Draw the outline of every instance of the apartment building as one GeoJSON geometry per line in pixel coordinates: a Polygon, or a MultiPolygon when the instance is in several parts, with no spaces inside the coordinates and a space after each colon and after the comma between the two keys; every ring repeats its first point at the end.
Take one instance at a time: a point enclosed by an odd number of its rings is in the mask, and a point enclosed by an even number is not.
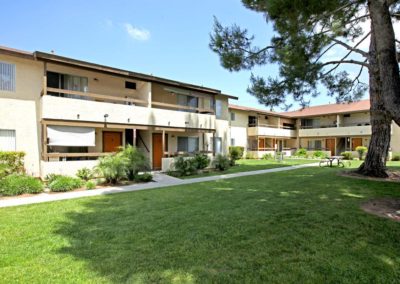
{"type": "MultiPolygon", "coordinates": [[[[260,158],[267,153],[283,152],[288,156],[292,155],[298,148],[304,148],[310,151],[320,150],[325,151],[330,155],[338,155],[345,151],[352,151],[356,156],[356,146],[368,146],[371,135],[370,116],[369,112],[370,104],[368,99],[347,104],[331,104],[309,107],[295,111],[279,113],[234,105],[230,105],[231,144],[242,146],[256,157],[260,158]]],[[[392,125],[390,154],[400,152],[400,128],[393,121],[392,125]]]]}
{"type": "Polygon", "coordinates": [[[21,151],[26,153],[25,164],[28,174],[43,177],[49,173],[74,174],[79,168],[95,166],[97,158],[116,151],[120,147],[129,144],[139,146],[147,155],[154,170],[167,170],[175,156],[195,152],[201,152],[213,155],[227,152],[230,140],[229,123],[228,100],[238,98],[224,94],[219,90],[180,82],[144,74],[119,69],[42,52],[27,52],[4,47],[0,47],[0,150],[21,151]]]}

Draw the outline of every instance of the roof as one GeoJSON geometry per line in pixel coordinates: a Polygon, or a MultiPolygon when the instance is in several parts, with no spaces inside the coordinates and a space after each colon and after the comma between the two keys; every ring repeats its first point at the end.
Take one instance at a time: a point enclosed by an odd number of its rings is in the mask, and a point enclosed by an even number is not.
{"type": "Polygon", "coordinates": [[[369,99],[365,100],[361,100],[356,102],[348,103],[334,104],[330,104],[315,106],[308,107],[296,111],[286,112],[282,113],[282,114],[293,117],[303,117],[314,116],[334,114],[345,113],[360,112],[365,111],[369,111],[370,107],[370,103],[369,99]]]}
{"type": "Polygon", "coordinates": [[[229,109],[232,109],[246,111],[255,112],[259,114],[273,115],[278,116],[284,117],[288,117],[285,113],[281,113],[270,111],[268,111],[261,109],[249,107],[236,105],[232,104],[229,104],[229,109]]]}
{"type": "Polygon", "coordinates": [[[222,94],[220,90],[178,81],[131,71],[98,64],[57,55],[40,51],[30,52],[9,48],[0,45],[0,54],[4,54],[9,55],[39,60],[51,63],[60,64],[98,72],[130,78],[150,82],[159,83],[170,86],[179,87],[195,91],[227,97],[231,99],[238,99],[237,97],[225,94],[222,94]]]}

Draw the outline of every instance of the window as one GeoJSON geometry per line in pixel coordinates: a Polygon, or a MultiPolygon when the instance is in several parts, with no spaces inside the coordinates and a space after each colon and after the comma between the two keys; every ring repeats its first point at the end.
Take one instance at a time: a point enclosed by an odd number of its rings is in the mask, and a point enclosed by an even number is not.
{"type": "Polygon", "coordinates": [[[320,140],[309,140],[308,143],[308,149],[313,150],[321,150],[322,148],[322,141],[320,140]]]}
{"type": "Polygon", "coordinates": [[[283,123],[283,128],[286,129],[295,129],[295,125],[290,123],[283,123]]]}
{"type": "Polygon", "coordinates": [[[346,118],[351,117],[351,115],[349,114],[344,114],[345,119],[346,118]]]}
{"type": "Polygon", "coordinates": [[[235,121],[235,113],[234,112],[230,112],[230,115],[231,121],[235,121]]]}
{"type": "Polygon", "coordinates": [[[16,134],[15,130],[10,130],[0,129],[0,151],[16,151],[16,134]]]}
{"type": "Polygon", "coordinates": [[[188,152],[190,153],[199,151],[199,137],[178,137],[178,152],[188,152]]]}
{"type": "Polygon", "coordinates": [[[249,116],[248,119],[248,123],[249,127],[253,127],[257,125],[257,117],[255,116],[249,116]]]}
{"type": "Polygon", "coordinates": [[[216,117],[217,119],[221,119],[223,115],[223,102],[220,100],[216,100],[215,110],[216,112],[216,117]]]}
{"type": "Polygon", "coordinates": [[[231,146],[235,146],[235,139],[233,138],[231,138],[231,146]]]}
{"type": "Polygon", "coordinates": [[[11,64],[2,62],[0,62],[0,90],[6,91],[15,92],[16,73],[15,68],[15,64],[11,64]]]}
{"type": "MultiPolygon", "coordinates": [[[[47,87],[61,89],[76,91],[84,92],[88,92],[88,77],[83,77],[58,73],[54,72],[47,72],[47,87]]],[[[53,93],[49,93],[50,95],[66,97],[71,98],[84,98],[83,96],[67,94],[53,93]]]]}
{"type": "MultiPolygon", "coordinates": [[[[186,106],[194,108],[198,108],[198,106],[199,102],[198,97],[184,95],[178,94],[177,97],[177,104],[182,106],[186,106]]],[[[181,109],[181,111],[191,112],[195,112],[195,110],[181,109]]]]}
{"type": "Polygon", "coordinates": [[[222,153],[222,138],[220,137],[214,137],[213,145],[215,153],[217,154],[222,153]]]}
{"type": "Polygon", "coordinates": [[[130,89],[136,90],[136,83],[134,82],[125,81],[125,88],[130,89]]]}

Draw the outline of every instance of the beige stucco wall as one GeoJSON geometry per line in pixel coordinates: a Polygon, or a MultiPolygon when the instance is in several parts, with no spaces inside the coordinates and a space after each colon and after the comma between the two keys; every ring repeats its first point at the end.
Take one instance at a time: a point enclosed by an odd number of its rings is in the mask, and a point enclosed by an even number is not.
{"type": "Polygon", "coordinates": [[[29,175],[39,176],[40,168],[39,160],[40,158],[40,145],[39,140],[41,133],[39,125],[40,109],[40,105],[39,101],[42,84],[43,64],[32,60],[25,59],[3,55],[0,55],[0,61],[16,65],[16,92],[10,92],[0,91],[0,129],[16,130],[16,150],[26,152],[25,163],[25,167],[29,175]]]}
{"type": "Polygon", "coordinates": [[[392,129],[391,144],[391,148],[393,153],[400,154],[400,128],[394,121],[392,124],[392,129]]]}

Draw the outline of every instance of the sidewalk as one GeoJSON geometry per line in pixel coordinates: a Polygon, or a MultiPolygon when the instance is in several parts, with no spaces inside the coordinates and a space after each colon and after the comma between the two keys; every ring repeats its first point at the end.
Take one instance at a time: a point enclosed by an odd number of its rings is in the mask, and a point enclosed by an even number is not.
{"type": "Polygon", "coordinates": [[[262,170],[243,172],[213,176],[195,178],[191,179],[186,179],[184,180],[159,173],[154,173],[154,182],[151,182],[143,184],[135,184],[127,186],[116,187],[112,187],[90,190],[52,194],[47,193],[43,193],[28,197],[18,197],[0,200],[0,207],[8,207],[31,204],[40,203],[86,197],[110,194],[160,188],[178,185],[190,184],[225,179],[269,173],[287,171],[302,168],[316,166],[319,164],[306,164],[301,165],[277,168],[262,170]]]}

